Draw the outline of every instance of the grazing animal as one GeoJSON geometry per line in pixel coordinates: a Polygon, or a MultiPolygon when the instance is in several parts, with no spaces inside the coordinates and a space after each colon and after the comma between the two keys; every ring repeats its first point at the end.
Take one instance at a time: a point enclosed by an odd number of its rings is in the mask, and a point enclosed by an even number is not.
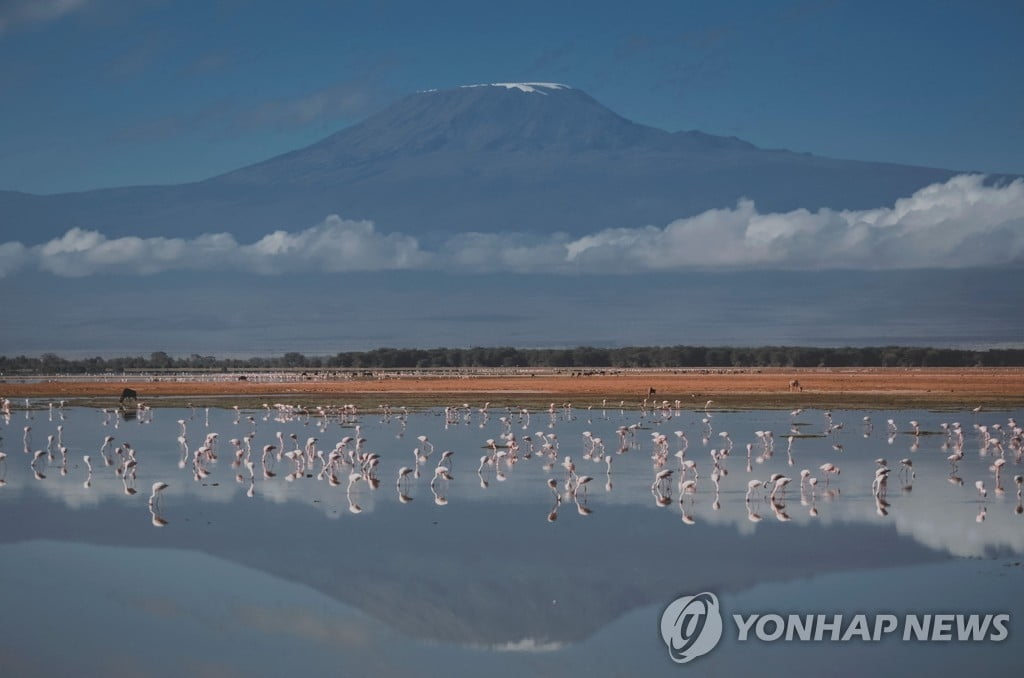
{"type": "Polygon", "coordinates": [[[125,400],[129,399],[135,401],[137,400],[137,393],[134,389],[128,388],[124,388],[121,395],[119,399],[119,403],[123,404],[125,400]]]}
{"type": "Polygon", "coordinates": [[[648,396],[649,397],[654,396],[656,393],[656,389],[653,387],[649,387],[648,396]]]}
{"type": "Polygon", "coordinates": [[[792,379],[789,383],[789,389],[792,393],[792,391],[802,391],[802,387],[798,379],[792,379]]]}

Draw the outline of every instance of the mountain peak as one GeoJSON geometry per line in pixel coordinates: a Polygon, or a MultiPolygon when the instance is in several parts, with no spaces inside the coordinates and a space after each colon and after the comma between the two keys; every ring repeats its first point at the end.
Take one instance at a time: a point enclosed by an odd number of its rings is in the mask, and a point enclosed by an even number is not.
{"type": "MultiPolygon", "coordinates": [[[[572,90],[573,88],[567,85],[559,83],[543,82],[500,82],[498,83],[483,83],[463,85],[459,86],[458,89],[470,89],[490,87],[499,88],[503,88],[509,90],[517,90],[524,93],[535,93],[545,95],[549,94],[547,90],[553,91],[564,90],[572,90]]],[[[428,94],[446,91],[438,88],[419,90],[416,94],[428,94]]]]}
{"type": "Polygon", "coordinates": [[[501,87],[512,90],[518,90],[525,93],[536,93],[545,95],[549,92],[543,90],[556,90],[573,89],[566,85],[558,83],[533,82],[519,83],[507,83],[499,83],[464,85],[461,88],[494,87],[501,87]]]}

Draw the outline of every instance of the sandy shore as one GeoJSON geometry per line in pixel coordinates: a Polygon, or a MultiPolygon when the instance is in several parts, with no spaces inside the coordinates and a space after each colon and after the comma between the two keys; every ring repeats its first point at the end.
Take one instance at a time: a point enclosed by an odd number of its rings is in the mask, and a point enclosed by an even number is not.
{"type": "Polygon", "coordinates": [[[605,399],[617,405],[619,400],[634,404],[647,397],[650,388],[656,389],[655,399],[682,400],[685,406],[702,406],[710,398],[719,406],[758,407],[826,406],[831,407],[940,407],[959,408],[1024,406],[1024,368],[917,368],[850,369],[766,369],[650,371],[609,375],[573,376],[569,373],[447,376],[395,376],[348,379],[301,378],[296,375],[292,380],[266,380],[262,377],[201,380],[191,377],[131,378],[96,381],[51,380],[34,383],[0,383],[0,396],[15,398],[61,398],[80,404],[114,401],[125,386],[136,390],[142,400],[158,405],[186,398],[197,405],[206,401],[222,404],[224,396],[243,400],[270,397],[317,402],[343,401],[402,404],[445,404],[488,400],[497,405],[553,400],[596,405],[605,399]],[[790,380],[799,380],[801,389],[790,389],[790,380]]]}

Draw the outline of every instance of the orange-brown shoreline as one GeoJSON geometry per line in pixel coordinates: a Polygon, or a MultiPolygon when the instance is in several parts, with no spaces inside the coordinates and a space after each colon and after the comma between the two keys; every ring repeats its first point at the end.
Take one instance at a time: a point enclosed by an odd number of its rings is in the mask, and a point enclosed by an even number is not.
{"type": "Polygon", "coordinates": [[[116,399],[123,387],[135,388],[143,399],[285,396],[330,399],[374,399],[402,405],[403,400],[440,403],[485,398],[498,404],[550,398],[595,403],[607,398],[637,403],[655,388],[655,398],[701,405],[709,398],[729,406],[787,407],[795,405],[860,406],[1024,406],[1024,368],[819,368],[805,369],[666,370],[575,376],[571,371],[559,372],[442,376],[389,374],[353,379],[300,378],[297,374],[286,381],[257,375],[240,381],[237,377],[202,380],[191,377],[127,377],[93,381],[50,380],[31,383],[0,383],[0,395],[11,398],[116,399]],[[790,388],[791,379],[800,381],[800,389],[790,388]]]}

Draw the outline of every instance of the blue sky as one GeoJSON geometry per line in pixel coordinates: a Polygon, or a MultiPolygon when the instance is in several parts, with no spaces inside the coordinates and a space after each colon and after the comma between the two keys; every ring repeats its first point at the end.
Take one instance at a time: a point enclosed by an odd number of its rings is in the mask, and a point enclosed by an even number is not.
{"type": "Polygon", "coordinates": [[[1024,40],[1024,4],[1017,2],[673,2],[579,3],[379,2],[304,2],[300,6],[258,1],[0,0],[0,188],[46,193],[122,185],[179,182],[200,179],[306,145],[363,118],[411,91],[479,82],[536,80],[564,82],[583,89],[626,118],[671,130],[692,129],[740,137],[769,148],[780,147],[836,157],[890,161],[972,171],[1024,173],[1024,40]]]}

